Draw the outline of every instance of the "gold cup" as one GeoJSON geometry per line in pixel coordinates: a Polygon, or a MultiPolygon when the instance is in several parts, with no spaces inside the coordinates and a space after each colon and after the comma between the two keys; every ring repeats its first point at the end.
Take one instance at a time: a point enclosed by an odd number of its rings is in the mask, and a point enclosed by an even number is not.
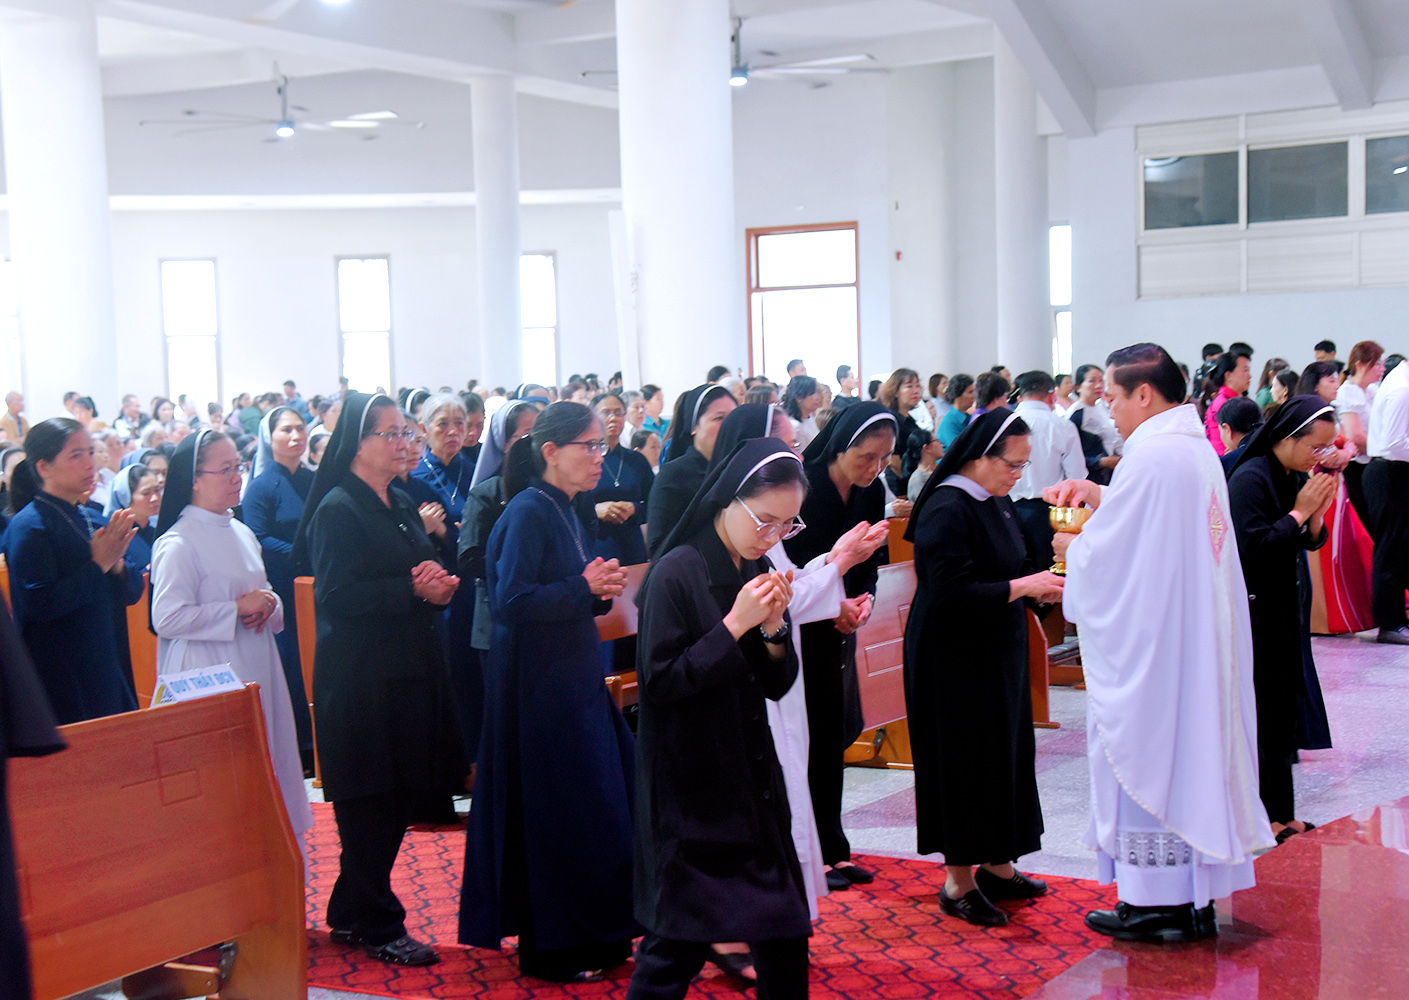
{"type": "MultiPolygon", "coordinates": [[[[1049,516],[1051,525],[1056,532],[1061,533],[1078,534],[1082,531],[1082,527],[1092,514],[1094,510],[1084,507],[1055,507],[1051,508],[1049,516]]],[[[1066,572],[1065,561],[1057,560],[1049,570],[1055,574],[1064,576],[1066,572]]]]}

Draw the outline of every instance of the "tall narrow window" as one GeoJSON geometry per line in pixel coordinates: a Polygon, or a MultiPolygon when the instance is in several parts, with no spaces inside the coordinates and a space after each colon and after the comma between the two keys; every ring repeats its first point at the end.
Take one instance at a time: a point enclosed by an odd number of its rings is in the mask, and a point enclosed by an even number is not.
{"type": "Polygon", "coordinates": [[[196,405],[197,412],[204,412],[206,405],[220,399],[218,352],[218,319],[215,261],[210,259],[166,260],[160,264],[163,326],[166,341],[167,389],[169,398],[176,399],[183,394],[196,405]]]}
{"type": "Polygon", "coordinates": [[[803,227],[748,230],[749,288],[749,327],[751,372],[786,382],[786,366],[791,359],[803,359],[810,375],[830,384],[838,367],[846,364],[859,374],[859,289],[857,259],[857,227],[854,222],[803,227]]]}
{"type": "Polygon", "coordinates": [[[15,265],[7,259],[0,262],[0,374],[4,378],[2,391],[22,391],[22,377],[18,304],[15,280],[15,265]]]}
{"type": "Polygon", "coordinates": [[[1070,225],[1054,225],[1049,231],[1050,302],[1054,309],[1053,344],[1053,373],[1072,373],[1071,317],[1072,289],[1072,238],[1070,225]]]}
{"type": "Polygon", "coordinates": [[[557,385],[557,355],[558,319],[556,289],[555,257],[551,252],[522,254],[521,273],[522,368],[524,381],[546,385],[557,385]]]}
{"type": "Polygon", "coordinates": [[[342,373],[352,389],[360,391],[391,390],[391,320],[388,257],[337,258],[337,277],[342,355],[342,373]]]}

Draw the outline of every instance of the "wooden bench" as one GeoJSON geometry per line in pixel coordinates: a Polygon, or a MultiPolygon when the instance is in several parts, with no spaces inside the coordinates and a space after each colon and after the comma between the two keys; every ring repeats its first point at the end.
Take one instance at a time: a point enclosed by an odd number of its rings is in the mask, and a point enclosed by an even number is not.
{"type": "MultiPolygon", "coordinates": [[[[237,953],[227,979],[219,987],[220,1000],[307,1000],[307,964],[302,860],[270,764],[257,686],[250,684],[241,691],[62,727],[69,749],[49,757],[10,761],[10,796],[23,917],[31,948],[36,1000],[56,1000],[224,942],[235,942],[237,953]]],[[[138,977],[149,996],[154,972],[138,977]]]]}
{"type": "MultiPolygon", "coordinates": [[[[611,611],[595,619],[602,641],[621,639],[633,636],[637,633],[639,614],[636,602],[642,582],[648,569],[649,564],[638,564],[626,567],[627,575],[626,587],[622,594],[613,601],[611,611]]],[[[607,676],[606,681],[609,690],[620,708],[624,710],[639,703],[639,691],[635,670],[607,676]]]]}
{"type": "Polygon", "coordinates": [[[151,631],[149,611],[150,603],[150,589],[149,574],[144,574],[144,583],[142,595],[138,602],[126,608],[129,648],[139,709],[149,707],[155,690],[157,671],[157,636],[151,631]]]}
{"type": "Polygon", "coordinates": [[[314,775],[312,787],[322,789],[321,770],[317,753],[316,721],[313,710],[313,680],[316,645],[316,615],[314,577],[302,576],[294,579],[294,596],[297,627],[296,641],[299,649],[305,694],[307,698],[314,753],[314,775]]]}

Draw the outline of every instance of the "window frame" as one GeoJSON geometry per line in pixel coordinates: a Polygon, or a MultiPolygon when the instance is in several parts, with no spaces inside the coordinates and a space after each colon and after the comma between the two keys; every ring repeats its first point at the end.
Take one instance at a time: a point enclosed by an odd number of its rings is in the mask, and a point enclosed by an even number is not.
{"type": "MultiPolygon", "coordinates": [[[[857,341],[855,374],[860,380],[863,371],[861,293],[861,265],[859,223],[854,221],[751,228],[746,228],[746,291],[745,308],[747,327],[747,342],[746,346],[749,377],[761,374],[754,370],[754,343],[753,298],[755,294],[764,292],[840,288],[854,288],[856,292],[856,316],[857,341]],[[788,286],[759,286],[758,281],[758,262],[757,241],[761,236],[849,230],[853,233],[856,258],[855,280],[850,283],[835,283],[788,286]]],[[[830,372],[827,377],[817,376],[820,380],[831,382],[830,372]]]]}
{"type": "Polygon", "coordinates": [[[218,259],[213,256],[176,256],[158,258],[158,299],[161,316],[163,371],[166,398],[175,403],[179,395],[171,384],[170,355],[170,342],[172,335],[166,330],[166,296],[163,270],[166,263],[197,262],[208,262],[212,265],[214,300],[214,345],[216,398],[196,404],[199,415],[203,406],[212,402],[220,403],[223,409],[224,391],[220,283],[220,273],[218,259]]]}
{"type": "MultiPolygon", "coordinates": [[[[523,250],[520,255],[520,268],[524,257],[535,256],[547,257],[551,262],[553,278],[555,323],[551,328],[553,332],[553,369],[554,375],[552,384],[556,387],[562,385],[561,340],[560,280],[556,250],[523,250]]],[[[522,282],[520,282],[520,348],[522,353],[524,334],[529,330],[542,330],[550,328],[538,326],[530,327],[523,322],[522,307],[522,282]]],[[[528,375],[524,371],[520,376],[526,379],[528,375]]]]}

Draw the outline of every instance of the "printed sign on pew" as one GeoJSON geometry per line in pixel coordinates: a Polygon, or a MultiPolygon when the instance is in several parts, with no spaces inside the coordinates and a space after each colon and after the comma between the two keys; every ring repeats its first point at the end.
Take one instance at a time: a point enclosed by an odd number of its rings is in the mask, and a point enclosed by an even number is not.
{"type": "Polygon", "coordinates": [[[241,690],[244,686],[228,662],[207,667],[158,676],[155,690],[151,703],[152,707],[191,700],[211,695],[241,690]]]}

